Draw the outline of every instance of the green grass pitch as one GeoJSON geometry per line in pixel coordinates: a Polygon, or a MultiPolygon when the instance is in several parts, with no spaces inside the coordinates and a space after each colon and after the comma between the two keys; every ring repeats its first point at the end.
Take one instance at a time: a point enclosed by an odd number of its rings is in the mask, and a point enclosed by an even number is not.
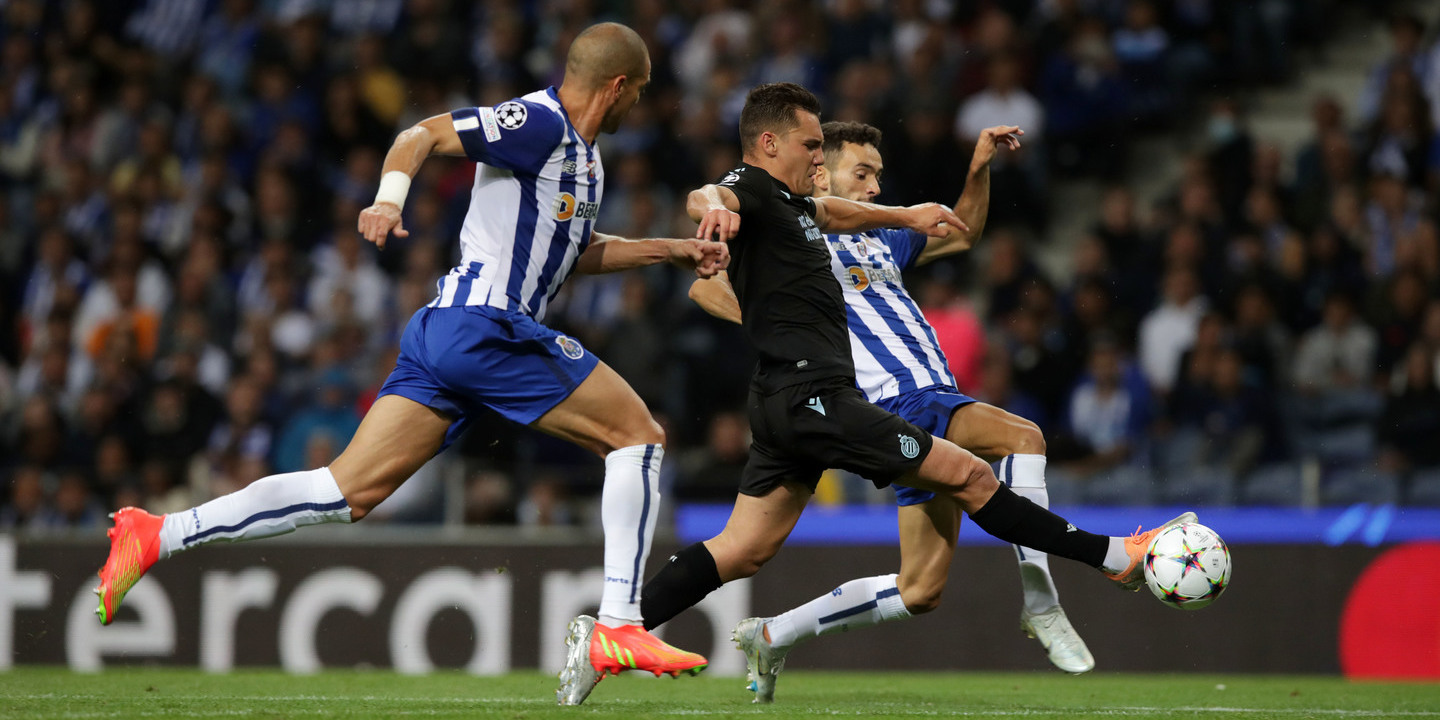
{"type": "Polygon", "coordinates": [[[1440,683],[1361,683],[1326,677],[1098,674],[1076,678],[1054,673],[848,673],[789,671],[781,677],[774,706],[753,706],[740,678],[702,677],[673,679],[630,675],[604,680],[582,708],[561,708],[553,705],[554,678],[536,673],[517,673],[499,677],[474,677],[451,672],[417,677],[374,671],[336,671],[313,676],[292,676],[273,671],[246,671],[216,676],[191,670],[119,669],[90,676],[52,668],[24,668],[0,674],[0,718],[288,718],[499,717],[521,720],[544,718],[759,717],[782,718],[850,716],[869,718],[963,717],[1084,718],[1088,717],[1253,719],[1440,718],[1440,683]]]}

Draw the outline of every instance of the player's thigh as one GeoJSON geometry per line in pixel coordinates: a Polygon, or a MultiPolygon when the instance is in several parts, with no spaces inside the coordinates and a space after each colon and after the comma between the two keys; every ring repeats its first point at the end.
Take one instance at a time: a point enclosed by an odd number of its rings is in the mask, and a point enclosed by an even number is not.
{"type": "Polygon", "coordinates": [[[1017,453],[1044,454],[1045,448],[1043,434],[1034,422],[987,403],[976,402],[955,408],[944,437],[989,462],[1017,453]]]}
{"type": "Polygon", "coordinates": [[[984,506],[999,486],[991,466],[972,453],[943,438],[934,438],[930,449],[917,470],[896,481],[899,484],[933,492],[938,495],[953,498],[965,513],[972,513],[984,506]]]}
{"type": "Polygon", "coordinates": [[[774,557],[798,521],[813,491],[804,483],[797,481],[784,481],[762,496],[738,494],[732,513],[720,534],[704,543],[715,560],[720,577],[723,582],[754,575],[765,562],[774,557]]]}
{"type": "Polygon", "coordinates": [[[352,509],[352,516],[362,516],[390,494],[440,450],[453,420],[428,406],[399,395],[384,395],[377,399],[365,416],[351,441],[337,459],[329,466],[338,486],[352,509]]]}
{"type": "Polygon", "coordinates": [[[941,495],[922,503],[897,508],[901,557],[901,567],[897,583],[906,606],[912,612],[928,612],[938,606],[953,559],[962,517],[959,506],[951,499],[941,495]]]}
{"type": "Polygon", "coordinates": [[[601,361],[583,382],[566,398],[535,421],[532,426],[549,434],[575,443],[603,456],[617,449],[646,444],[664,444],[664,433],[640,398],[624,379],[601,361]]]}

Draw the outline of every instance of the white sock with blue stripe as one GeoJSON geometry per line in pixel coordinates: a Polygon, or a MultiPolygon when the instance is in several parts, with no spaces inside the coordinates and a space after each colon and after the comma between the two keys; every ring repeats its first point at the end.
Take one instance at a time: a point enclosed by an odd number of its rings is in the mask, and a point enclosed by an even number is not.
{"type": "Polygon", "coordinates": [[[610,626],[641,624],[643,617],[640,610],[641,584],[653,538],[660,501],[658,482],[664,451],[661,445],[639,445],[616,450],[605,457],[606,468],[601,505],[602,522],[604,533],[604,586],[599,615],[600,623],[610,626]]]}
{"type": "Polygon", "coordinates": [[[352,521],[350,509],[328,468],[267,476],[240,490],[179,513],[165,514],[160,535],[159,557],[163,558],[196,546],[217,541],[234,542],[258,539],[289,533],[302,526],[324,523],[352,521]]]}
{"type": "Polygon", "coordinates": [[[772,647],[788,648],[802,641],[822,635],[910,617],[898,590],[896,574],[851,580],[827,594],[769,620],[766,625],[772,647]]]}
{"type": "MultiPolygon", "coordinates": [[[[1038,613],[1056,606],[1059,601],[1048,564],[1048,555],[1029,548],[1013,545],[1020,567],[1025,609],[1032,613],[1038,613]]],[[[1045,455],[1017,453],[1003,458],[998,464],[1000,471],[997,478],[1011,487],[1015,493],[1030,500],[1041,507],[1049,509],[1049,500],[1044,477],[1046,459],[1045,455]]]]}

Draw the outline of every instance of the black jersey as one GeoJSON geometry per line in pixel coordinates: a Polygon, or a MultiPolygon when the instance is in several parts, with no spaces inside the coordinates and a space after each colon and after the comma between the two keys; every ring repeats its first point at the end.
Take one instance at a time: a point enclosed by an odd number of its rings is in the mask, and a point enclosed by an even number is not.
{"type": "Polygon", "coordinates": [[[759,167],[743,163],[717,183],[732,190],[739,200],[741,221],[738,233],[729,243],[731,255],[729,274],[741,308],[744,328],[760,357],[753,383],[758,390],[767,392],[828,377],[844,377],[853,384],[854,370],[841,287],[830,270],[831,257],[824,236],[813,220],[816,210],[813,198],[792,195],[785,186],[759,167]]]}

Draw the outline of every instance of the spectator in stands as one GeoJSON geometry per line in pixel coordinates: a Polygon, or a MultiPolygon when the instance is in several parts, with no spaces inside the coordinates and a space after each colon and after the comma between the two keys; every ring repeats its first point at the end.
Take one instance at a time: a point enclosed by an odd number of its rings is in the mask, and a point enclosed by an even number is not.
{"type": "Polygon", "coordinates": [[[715,414],[710,418],[705,445],[683,456],[679,464],[673,495],[682,501],[725,502],[732,501],[748,456],[750,433],[744,414],[733,409],[715,414]]]}
{"type": "Polygon", "coordinates": [[[1139,327],[1139,344],[1138,349],[1140,366],[1152,389],[1163,395],[1170,391],[1180,370],[1180,358],[1195,340],[1198,324],[1208,305],[1206,298],[1200,294],[1199,284],[1193,271],[1183,266],[1173,266],[1165,273],[1162,289],[1163,302],[1143,318],[1139,327]]]}
{"type": "MultiPolygon", "coordinates": [[[[1066,477],[1073,476],[1076,484],[1086,486],[1085,496],[1091,500],[1142,503],[1148,500],[1148,481],[1141,480],[1129,465],[1137,456],[1142,440],[1142,433],[1148,421],[1148,399],[1135,391],[1124,380],[1124,361],[1119,348],[1113,339],[1101,337],[1093,341],[1088,363],[1089,377],[1076,386],[1070,397],[1065,436],[1056,443],[1062,448],[1060,467],[1066,477]],[[1117,486],[1125,498],[1110,495],[1117,486]]],[[[1052,443],[1050,457],[1056,457],[1057,446],[1052,443]]]]}
{"type": "Polygon", "coordinates": [[[1385,404],[1378,423],[1380,447],[1379,466],[1393,472],[1404,472],[1416,467],[1429,468],[1440,466],[1440,392],[1437,386],[1437,363],[1440,359],[1432,349],[1418,343],[1409,348],[1390,380],[1385,404]]]}

